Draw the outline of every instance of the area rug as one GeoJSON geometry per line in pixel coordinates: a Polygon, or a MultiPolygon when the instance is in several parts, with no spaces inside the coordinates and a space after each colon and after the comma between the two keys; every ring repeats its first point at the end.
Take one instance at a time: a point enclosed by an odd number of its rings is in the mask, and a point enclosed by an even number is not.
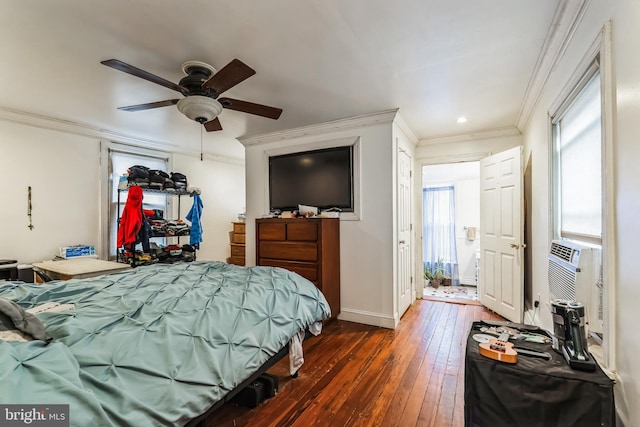
{"type": "Polygon", "coordinates": [[[477,287],[473,286],[466,286],[439,286],[437,289],[430,286],[425,286],[423,290],[423,299],[448,302],[465,304],[480,305],[477,292],[477,287]]]}

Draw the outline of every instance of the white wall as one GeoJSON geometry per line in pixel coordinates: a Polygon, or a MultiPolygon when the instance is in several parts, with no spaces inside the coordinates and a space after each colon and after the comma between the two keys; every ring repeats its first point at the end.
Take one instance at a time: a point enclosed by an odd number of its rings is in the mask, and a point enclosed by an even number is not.
{"type": "Polygon", "coordinates": [[[98,247],[100,232],[98,221],[99,211],[99,184],[100,174],[99,161],[100,155],[99,140],[8,122],[0,121],[0,167],[3,177],[0,181],[0,194],[2,198],[0,213],[0,223],[4,224],[0,247],[0,258],[15,259],[22,263],[27,263],[50,259],[57,254],[57,247],[78,244],[93,244],[98,247]],[[27,187],[32,186],[32,215],[34,228],[31,232],[27,227],[29,223],[27,216],[27,187]]]}
{"type": "MultiPolygon", "coordinates": [[[[185,171],[188,175],[189,185],[200,187],[202,191],[201,197],[204,205],[202,221],[203,227],[203,241],[197,254],[197,260],[211,260],[224,261],[230,256],[229,233],[232,229],[232,221],[238,221],[238,214],[244,211],[245,203],[245,181],[244,166],[236,162],[221,160],[205,160],[201,162],[198,158],[181,154],[175,154],[173,159],[174,171],[185,171]]],[[[181,208],[183,219],[191,206],[193,201],[189,198],[183,198],[185,205],[181,208]]]]}
{"type": "Polygon", "coordinates": [[[456,240],[459,268],[459,275],[461,284],[472,285],[476,286],[476,252],[480,247],[480,235],[479,231],[480,219],[480,183],[479,179],[458,180],[454,185],[456,189],[456,240]],[[476,227],[476,240],[469,240],[467,237],[467,231],[464,227],[476,227]]]}
{"type": "Polygon", "coordinates": [[[306,130],[294,130],[240,140],[245,144],[247,199],[247,265],[255,265],[255,219],[268,212],[267,151],[285,148],[294,151],[310,150],[327,141],[360,138],[360,182],[361,216],[359,220],[340,220],[341,282],[341,319],[388,327],[395,327],[393,300],[393,241],[394,229],[392,208],[393,204],[393,172],[392,115],[383,122],[369,123],[365,126],[318,125],[306,130]]]}
{"type": "MultiPolygon", "coordinates": [[[[59,247],[77,244],[94,245],[98,251],[101,246],[101,202],[100,191],[102,175],[100,161],[100,135],[91,136],[75,134],[73,128],[66,132],[10,121],[0,120],[0,167],[3,177],[0,181],[1,208],[0,221],[4,226],[0,242],[0,259],[15,259],[22,263],[30,263],[50,259],[56,255],[59,247]],[[32,186],[33,230],[27,228],[27,186],[32,186]]],[[[175,154],[174,159],[174,170],[184,171],[191,184],[201,188],[204,207],[203,222],[204,238],[198,258],[224,260],[229,254],[228,232],[231,228],[231,223],[244,206],[244,168],[239,160],[228,161],[210,160],[200,161],[198,155],[175,154]]],[[[191,206],[190,198],[183,198],[182,217],[191,206]]]]}
{"type": "MultiPolygon", "coordinates": [[[[616,296],[615,306],[610,312],[610,318],[615,324],[616,338],[614,362],[619,379],[616,388],[616,408],[623,422],[629,427],[640,425],[640,361],[640,334],[636,331],[640,321],[640,288],[638,281],[640,270],[638,259],[638,237],[640,233],[640,222],[636,219],[640,208],[640,198],[638,194],[640,146],[638,139],[640,132],[640,58],[637,47],[637,24],[640,20],[640,3],[632,0],[591,1],[564,54],[560,58],[546,84],[528,125],[524,131],[525,143],[525,157],[530,159],[532,167],[532,241],[527,243],[533,252],[533,295],[540,293],[543,301],[547,300],[547,254],[551,232],[549,216],[550,202],[549,185],[550,181],[548,116],[550,108],[567,83],[607,21],[611,20],[614,80],[615,84],[613,128],[614,141],[612,153],[615,168],[606,172],[613,181],[613,209],[608,212],[615,220],[614,248],[616,256],[613,267],[616,280],[608,285],[616,296]]],[[[540,320],[545,328],[551,328],[550,314],[545,310],[540,312],[540,320]]]]}

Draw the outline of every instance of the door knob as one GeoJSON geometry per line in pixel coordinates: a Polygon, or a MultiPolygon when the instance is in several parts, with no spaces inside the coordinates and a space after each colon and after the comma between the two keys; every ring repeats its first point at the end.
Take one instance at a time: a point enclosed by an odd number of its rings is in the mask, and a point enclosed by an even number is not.
{"type": "Polygon", "coordinates": [[[519,249],[520,247],[520,245],[512,243],[511,245],[510,243],[510,247],[515,249],[519,249]]]}
{"type": "Polygon", "coordinates": [[[400,239],[399,244],[405,244],[406,243],[405,240],[401,240],[400,239]]]}

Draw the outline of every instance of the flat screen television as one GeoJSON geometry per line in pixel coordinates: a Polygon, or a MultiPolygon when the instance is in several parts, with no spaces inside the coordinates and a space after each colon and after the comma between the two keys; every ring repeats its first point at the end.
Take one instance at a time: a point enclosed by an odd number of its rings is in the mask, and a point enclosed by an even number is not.
{"type": "Polygon", "coordinates": [[[315,206],[322,210],[330,208],[338,208],[343,212],[354,212],[353,145],[331,148],[281,155],[269,157],[269,197],[271,210],[297,210],[299,205],[315,206]]]}

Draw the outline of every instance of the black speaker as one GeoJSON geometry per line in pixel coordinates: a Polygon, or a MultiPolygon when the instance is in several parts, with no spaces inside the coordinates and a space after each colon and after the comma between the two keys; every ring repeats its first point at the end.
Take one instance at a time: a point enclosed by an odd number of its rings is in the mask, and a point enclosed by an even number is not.
{"type": "Polygon", "coordinates": [[[231,400],[236,404],[250,408],[254,408],[260,404],[265,398],[264,391],[264,383],[257,380],[248,385],[235,395],[231,400]]]}
{"type": "Polygon", "coordinates": [[[277,375],[265,373],[260,376],[257,380],[263,383],[264,389],[264,397],[267,399],[273,397],[277,394],[279,385],[279,379],[277,375]]]}

